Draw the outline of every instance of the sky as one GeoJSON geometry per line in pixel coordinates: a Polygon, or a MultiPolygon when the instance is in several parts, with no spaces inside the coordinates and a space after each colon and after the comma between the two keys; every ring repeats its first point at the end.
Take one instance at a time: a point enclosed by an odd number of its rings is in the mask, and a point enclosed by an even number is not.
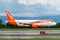
{"type": "Polygon", "coordinates": [[[0,0],[0,16],[6,16],[6,11],[10,11],[12,15],[13,14],[14,16],[25,17],[33,17],[46,16],[51,16],[60,15],[60,0],[0,0]]]}

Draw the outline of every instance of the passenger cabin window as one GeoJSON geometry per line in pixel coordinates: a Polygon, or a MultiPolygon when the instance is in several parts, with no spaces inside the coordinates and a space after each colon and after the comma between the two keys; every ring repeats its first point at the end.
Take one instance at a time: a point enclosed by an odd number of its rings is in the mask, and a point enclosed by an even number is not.
{"type": "Polygon", "coordinates": [[[18,23],[21,24],[23,23],[18,23]]]}

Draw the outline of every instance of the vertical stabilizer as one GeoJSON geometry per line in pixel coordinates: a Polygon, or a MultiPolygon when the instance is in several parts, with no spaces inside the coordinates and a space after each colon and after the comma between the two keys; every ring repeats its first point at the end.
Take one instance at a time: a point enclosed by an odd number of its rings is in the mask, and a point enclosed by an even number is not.
{"type": "Polygon", "coordinates": [[[10,13],[9,11],[6,11],[6,15],[7,17],[8,23],[13,25],[17,25],[17,24],[14,18],[10,13]]]}

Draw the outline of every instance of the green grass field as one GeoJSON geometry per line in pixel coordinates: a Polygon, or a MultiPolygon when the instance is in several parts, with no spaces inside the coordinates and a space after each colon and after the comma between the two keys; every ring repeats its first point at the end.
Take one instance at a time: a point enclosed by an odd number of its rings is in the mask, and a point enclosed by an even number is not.
{"type": "Polygon", "coordinates": [[[60,38],[32,38],[30,39],[0,39],[1,40],[60,40],[60,38]]]}
{"type": "Polygon", "coordinates": [[[0,28],[0,30],[60,30],[60,28],[0,28]]]}

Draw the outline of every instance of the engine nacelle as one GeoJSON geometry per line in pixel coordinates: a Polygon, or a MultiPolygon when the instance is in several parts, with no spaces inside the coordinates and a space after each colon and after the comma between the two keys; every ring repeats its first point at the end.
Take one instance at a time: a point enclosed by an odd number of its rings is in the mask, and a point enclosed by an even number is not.
{"type": "Polygon", "coordinates": [[[34,22],[32,25],[32,28],[37,28],[37,27],[34,22]]]}

